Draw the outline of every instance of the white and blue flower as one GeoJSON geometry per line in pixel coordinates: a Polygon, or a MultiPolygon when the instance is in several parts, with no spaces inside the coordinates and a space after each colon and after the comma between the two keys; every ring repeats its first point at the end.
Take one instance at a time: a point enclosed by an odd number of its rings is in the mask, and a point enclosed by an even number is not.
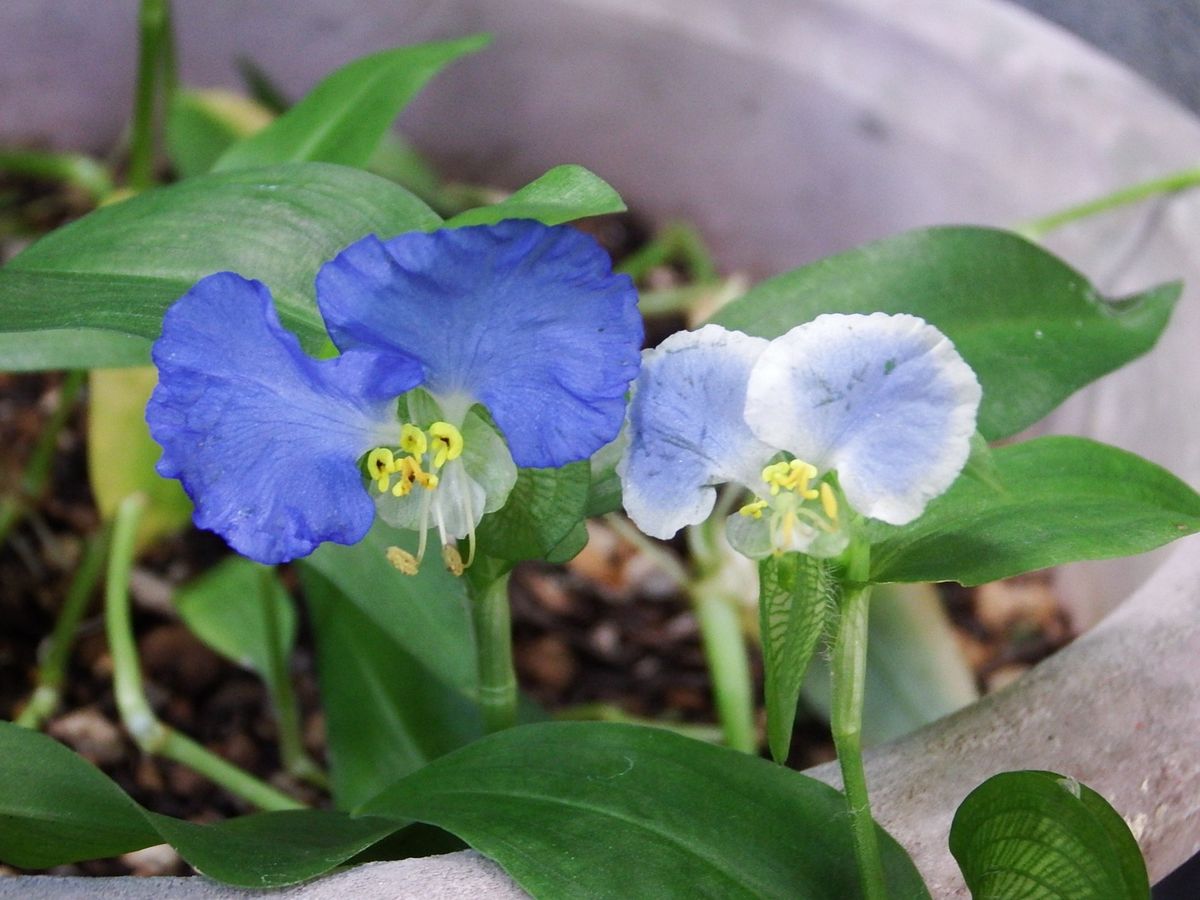
{"type": "Polygon", "coordinates": [[[684,526],[702,523],[714,509],[717,485],[732,483],[748,490],[754,497],[727,520],[727,534],[734,547],[752,558],[793,550],[829,558],[842,552],[849,543],[853,513],[897,525],[912,521],[955,480],[968,459],[981,392],[975,375],[942,332],[913,315],[823,315],[771,341],[710,325],[693,332],[679,332],[646,354],[628,414],[629,446],[619,466],[627,513],[645,533],[666,540],[684,526]]]}
{"type": "Polygon", "coordinates": [[[163,448],[159,474],[180,479],[194,503],[196,525],[220,533],[237,551],[260,562],[277,563],[305,555],[322,542],[354,543],[366,535],[376,513],[393,524],[422,532],[436,527],[443,543],[470,538],[482,516],[504,504],[519,467],[555,467],[587,458],[615,437],[623,421],[627,389],[638,370],[642,327],[631,280],[612,273],[609,258],[592,238],[569,228],[511,219],[500,224],[359,240],[321,268],[316,280],[317,304],[340,357],[312,359],[279,321],[267,287],[229,272],[203,278],[168,310],[152,354],[160,379],[146,411],[151,433],[163,448]]]}

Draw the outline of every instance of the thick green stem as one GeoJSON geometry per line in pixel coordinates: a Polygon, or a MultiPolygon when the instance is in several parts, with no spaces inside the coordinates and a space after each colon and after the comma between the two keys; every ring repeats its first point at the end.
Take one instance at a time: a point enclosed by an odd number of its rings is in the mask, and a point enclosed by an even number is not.
{"type": "Polygon", "coordinates": [[[757,752],[757,731],[755,726],[753,688],[746,641],[743,634],[738,609],[738,598],[711,578],[690,584],[689,592],[698,622],[714,695],[714,703],[727,745],[739,751],[753,754],[757,752]]]}
{"type": "Polygon", "coordinates": [[[1038,240],[1063,225],[1148,199],[1200,186],[1200,168],[1192,168],[1121,189],[1104,196],[1029,222],[1014,229],[1017,233],[1031,240],[1038,240]]]}
{"type": "MultiPolygon", "coordinates": [[[[512,727],[517,721],[517,684],[512,655],[511,615],[508,594],[509,574],[505,572],[489,579],[478,575],[468,581],[479,673],[479,701],[486,731],[490,733],[512,727]]],[[[469,572],[481,571],[486,567],[481,560],[469,572]]]]}
{"type": "Polygon", "coordinates": [[[14,723],[36,730],[58,708],[71,650],[77,630],[87,610],[94,590],[104,566],[108,544],[108,530],[104,528],[89,540],[81,563],[73,579],[53,630],[47,641],[43,658],[38,670],[37,685],[30,699],[14,723]]]}
{"type": "Polygon", "coordinates": [[[139,15],[139,56],[132,128],[128,182],[133,191],[142,191],[152,187],[155,149],[154,130],[160,80],[169,88],[174,82],[173,66],[174,58],[169,0],[142,0],[139,15]]]}
{"type": "Polygon", "coordinates": [[[838,628],[831,665],[832,687],[831,728],[842,774],[850,818],[854,845],[863,886],[863,896],[869,900],[886,900],[886,891],[876,829],[870,810],[862,752],[862,722],[865,685],[870,585],[866,583],[869,572],[869,545],[856,542],[851,548],[838,628]]]}
{"type": "Polygon", "coordinates": [[[0,501],[0,545],[6,540],[8,535],[45,491],[51,472],[59,435],[73,411],[76,399],[86,379],[86,371],[72,371],[66,376],[60,389],[58,405],[42,432],[23,473],[16,492],[0,501]]]}
{"type": "Polygon", "coordinates": [[[115,517],[106,583],[106,630],[114,672],[114,694],[121,719],[136,742],[144,751],[171,759],[190,767],[253,805],[265,810],[304,809],[302,804],[219,757],[189,738],[160,722],[155,715],[144,693],[132,626],[128,590],[138,523],[145,506],[143,495],[131,495],[119,505],[115,517]]]}

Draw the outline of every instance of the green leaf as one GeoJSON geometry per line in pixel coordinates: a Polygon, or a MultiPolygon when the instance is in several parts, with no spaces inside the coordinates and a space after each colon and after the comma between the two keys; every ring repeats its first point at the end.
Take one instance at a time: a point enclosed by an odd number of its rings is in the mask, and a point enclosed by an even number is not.
{"type": "MultiPolygon", "coordinates": [[[[843,795],[826,785],[755,757],[681,737],[665,730],[605,723],[553,723],[517,727],[492,735],[435,762],[393,785],[361,810],[365,814],[418,820],[442,826],[497,862],[534,896],[561,898],[794,898],[843,900],[861,896],[843,795]]],[[[929,897],[916,870],[900,846],[881,830],[880,841],[892,899],[929,897]]]]}
{"type": "Polygon", "coordinates": [[[1046,437],[992,451],[1003,494],[973,478],[961,477],[946,494],[930,503],[922,517],[900,528],[871,521],[872,581],[953,581],[973,585],[1067,562],[1125,556],[1147,551],[1200,530],[1200,495],[1166,470],[1133,454],[1086,439],[1071,437],[1046,437]]]}
{"type": "Polygon", "coordinates": [[[326,77],[301,100],[266,129],[233,145],[216,163],[215,172],[282,163],[316,161],[363,167],[398,114],[432,77],[451,61],[482,49],[491,39],[486,35],[474,35],[465,38],[388,50],[355,60],[326,77]]]}
{"type": "Polygon", "coordinates": [[[957,811],[950,830],[950,850],[958,862],[975,900],[999,900],[1018,897],[1028,900],[1148,900],[1150,892],[1147,872],[1136,842],[1122,818],[1099,794],[1073,779],[1045,771],[1022,771],[996,774],[969,794],[957,811]]]}
{"type": "Polygon", "coordinates": [[[203,90],[180,89],[174,92],[166,124],[166,150],[177,175],[184,179],[209,172],[217,160],[232,144],[267,127],[275,117],[271,112],[254,101],[231,92],[217,89],[203,90]]]}
{"type": "Polygon", "coordinates": [[[759,564],[759,608],[765,682],[764,687],[768,740],[772,757],[781,764],[786,761],[790,747],[797,704],[805,674],[823,632],[836,586],[827,565],[822,561],[801,553],[788,553],[764,558],[759,564]]]}
{"type": "Polygon", "coordinates": [[[411,194],[388,181],[353,169],[316,162],[193,178],[103,208],[41,239],[0,269],[0,369],[135,365],[147,362],[150,342],[160,334],[163,311],[200,278],[225,269],[265,282],[272,290],[281,319],[311,353],[323,346],[327,335],[315,305],[313,281],[319,267],[350,243],[372,232],[383,236],[436,227],[440,219],[411,194]]]}
{"type": "Polygon", "coordinates": [[[327,810],[298,810],[256,814],[203,825],[146,812],[162,839],[170,844],[201,874],[229,885],[255,889],[281,887],[310,879],[327,872],[398,830],[398,822],[368,818],[352,818],[343,813],[327,810]]]}
{"type": "Polygon", "coordinates": [[[134,493],[142,493],[148,501],[139,523],[137,541],[139,547],[147,546],[158,538],[172,533],[190,522],[193,506],[178,481],[159,476],[154,468],[161,455],[161,448],[150,435],[145,419],[145,407],[157,382],[157,371],[148,367],[94,371],[89,374],[88,409],[88,475],[94,498],[103,518],[111,519],[122,500],[134,493]]]}
{"type": "Polygon", "coordinates": [[[617,473],[617,466],[628,445],[628,430],[624,428],[618,438],[603,447],[592,456],[590,464],[591,470],[591,480],[586,511],[587,517],[595,517],[620,510],[622,506],[622,489],[620,477],[617,473]]]}
{"type": "Polygon", "coordinates": [[[547,225],[556,225],[588,217],[625,211],[626,206],[615,190],[603,180],[582,166],[561,164],[498,203],[465,211],[448,220],[447,227],[490,224],[506,219],[535,219],[547,225]]]}
{"type": "Polygon", "coordinates": [[[923,317],[947,335],[976,373],[984,390],[978,427],[989,441],[1011,435],[1041,419],[1074,391],[1151,349],[1163,329],[1182,288],[1179,284],[1165,285],[1115,303],[1107,302],[1084,277],[1041,248],[1009,232],[973,227],[952,227],[914,231],[822,260],[763,282],[719,312],[711,321],[769,339],[823,313],[909,313],[923,317]]]}
{"type": "Polygon", "coordinates": [[[275,660],[290,658],[297,634],[297,617],[291,598],[272,570],[239,556],[231,556],[179,590],[174,601],[182,619],[193,633],[212,649],[234,663],[255,672],[269,684],[273,697],[278,695],[278,680],[287,677],[287,671],[278,671],[275,660]]]}
{"type": "Polygon", "coordinates": [[[477,544],[481,554],[510,562],[545,558],[570,536],[584,517],[587,504],[590,481],[590,470],[588,461],[580,461],[555,469],[520,468],[517,481],[504,507],[484,517],[477,530],[477,544]]]}
{"type": "Polygon", "coordinates": [[[143,816],[141,808],[95,767],[48,736],[0,721],[0,861],[23,868],[43,868],[86,859],[112,856],[161,842],[159,836],[143,816]]]}
{"type": "MultiPolygon", "coordinates": [[[[311,566],[305,566],[301,572],[316,638],[321,694],[326,716],[327,742],[335,799],[339,808],[350,809],[364,802],[400,777],[480,736],[484,732],[478,707],[464,690],[421,661],[411,647],[423,643],[421,631],[407,631],[404,641],[398,641],[390,630],[381,629],[349,596],[311,566]]],[[[425,575],[435,568],[427,564],[417,576],[404,576],[392,569],[380,575],[388,581],[402,580],[406,589],[387,599],[392,604],[438,605],[448,600],[431,587],[443,579],[425,575]]],[[[470,632],[462,633],[454,653],[464,665],[473,649],[470,632]]]]}
{"type": "Polygon", "coordinates": [[[154,814],[140,807],[103,773],[50,737],[0,721],[0,862],[26,868],[45,868],[82,860],[109,857],[163,842],[171,843],[187,861],[209,876],[237,886],[262,888],[291,884],[324,873],[397,830],[398,822],[364,818],[353,819],[339,812],[308,810],[259,814],[207,825],[199,825],[154,814]]]}
{"type": "MultiPolygon", "coordinates": [[[[874,746],[912,732],[979,699],[974,674],[963,655],[935,588],[927,583],[877,585],[870,599],[862,733],[863,746],[874,746]]],[[[832,704],[829,664],[819,656],[812,665],[801,695],[828,719],[832,704]]]]}

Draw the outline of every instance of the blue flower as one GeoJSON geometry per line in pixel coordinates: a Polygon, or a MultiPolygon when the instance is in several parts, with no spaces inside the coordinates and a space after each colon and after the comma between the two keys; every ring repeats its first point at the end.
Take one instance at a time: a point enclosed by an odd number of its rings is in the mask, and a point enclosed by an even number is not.
{"type": "Polygon", "coordinates": [[[735,548],[754,558],[789,549],[826,557],[842,552],[851,538],[846,507],[859,514],[896,525],[912,521],[955,480],[968,458],[981,391],[974,373],[940,331],[912,315],[823,315],[770,342],[711,325],[694,332],[679,332],[646,354],[629,411],[629,446],[619,466],[627,512],[644,532],[663,539],[707,518],[714,508],[717,484],[740,484],[755,497],[728,520],[727,535],[735,548]]]}
{"type": "MultiPolygon", "coordinates": [[[[505,503],[518,467],[556,467],[589,457],[621,429],[628,386],[638,371],[642,327],[630,279],[612,274],[609,258],[591,238],[573,229],[511,219],[497,225],[407,234],[385,241],[368,235],[323,266],[316,279],[317,303],[340,356],[323,361],[309,357],[278,319],[267,287],[229,272],[203,278],[168,310],[152,353],[160,379],[146,411],[151,433],[163,448],[158,473],[180,479],[196,507],[195,524],[221,534],[238,552],[266,564],[304,556],[322,542],[355,543],[366,534],[376,513],[393,524],[421,531],[437,527],[443,544],[473,535],[481,516],[505,503]]],[[[397,566],[412,571],[417,560],[396,557],[397,566]]]]}

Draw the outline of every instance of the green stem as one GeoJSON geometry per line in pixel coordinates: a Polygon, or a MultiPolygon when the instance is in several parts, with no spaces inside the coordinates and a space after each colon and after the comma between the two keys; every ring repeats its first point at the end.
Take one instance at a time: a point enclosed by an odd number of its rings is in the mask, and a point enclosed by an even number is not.
{"type": "Polygon", "coordinates": [[[742,752],[756,754],[758,741],[754,717],[753,687],[747,648],[738,612],[738,598],[722,588],[716,579],[709,578],[690,584],[689,592],[698,622],[714,695],[714,702],[727,745],[742,752]]]}
{"type": "Polygon", "coordinates": [[[108,528],[104,528],[89,540],[81,563],[72,581],[52,632],[46,644],[44,655],[38,670],[36,688],[14,724],[36,730],[58,708],[71,650],[76,633],[87,609],[104,564],[108,545],[108,528]]]}
{"type": "Polygon", "coordinates": [[[841,606],[841,614],[831,662],[832,692],[831,728],[841,770],[850,818],[854,845],[863,884],[863,896],[869,900],[886,900],[886,891],[876,829],[870,810],[862,752],[862,722],[865,685],[870,585],[866,581],[869,574],[869,544],[856,541],[851,547],[841,606]]]}
{"type": "Polygon", "coordinates": [[[609,513],[603,516],[604,522],[623,539],[635,547],[650,560],[680,588],[686,588],[692,579],[684,567],[674,555],[659,542],[646,536],[621,515],[616,513],[609,513]]]}
{"type": "Polygon", "coordinates": [[[105,593],[106,632],[114,670],[114,694],[121,719],[136,742],[146,752],[162,756],[186,765],[253,805],[265,810],[302,809],[304,805],[221,758],[189,738],[159,721],[145,696],[133,633],[128,592],[128,585],[134,556],[137,527],[146,503],[144,496],[136,494],[128,497],[118,506],[114,522],[105,593]]]}
{"type": "MultiPolygon", "coordinates": [[[[172,42],[170,36],[170,17],[168,0],[142,0],[139,15],[139,55],[137,81],[135,93],[128,180],[131,188],[139,192],[150,188],[154,181],[154,126],[159,77],[173,61],[172,42]]],[[[173,73],[163,78],[168,84],[174,81],[173,73]]]]}
{"type": "Polygon", "coordinates": [[[60,389],[58,405],[42,432],[23,473],[16,494],[0,499],[0,545],[4,542],[13,529],[45,491],[51,472],[59,435],[73,411],[76,399],[86,379],[86,371],[71,371],[66,377],[60,389]]]}
{"type": "Polygon", "coordinates": [[[281,760],[286,772],[324,790],[328,790],[330,785],[327,775],[304,750],[301,732],[301,720],[298,702],[292,684],[288,657],[280,639],[280,624],[276,601],[276,577],[274,568],[268,566],[261,569],[260,599],[264,617],[269,657],[269,672],[266,680],[276,718],[281,760]]]}
{"type": "MultiPolygon", "coordinates": [[[[468,579],[469,592],[479,670],[479,701],[486,731],[490,733],[512,727],[517,721],[517,683],[513,665],[510,606],[508,596],[509,576],[506,572],[490,578],[480,575],[468,579]]],[[[484,560],[478,560],[469,572],[482,572],[486,567],[484,560]]]]}
{"type": "Polygon", "coordinates": [[[716,281],[718,277],[716,267],[707,247],[697,231],[690,225],[678,222],[669,224],[639,250],[625,258],[615,271],[626,274],[636,281],[641,280],[653,269],[673,261],[679,262],[694,282],[703,283],[716,281]]]}
{"type": "Polygon", "coordinates": [[[1047,234],[1067,224],[1124,206],[1162,195],[1169,194],[1200,186],[1200,168],[1192,168],[1121,189],[1104,196],[1026,223],[1013,230],[1031,240],[1039,240],[1047,234]]]}

